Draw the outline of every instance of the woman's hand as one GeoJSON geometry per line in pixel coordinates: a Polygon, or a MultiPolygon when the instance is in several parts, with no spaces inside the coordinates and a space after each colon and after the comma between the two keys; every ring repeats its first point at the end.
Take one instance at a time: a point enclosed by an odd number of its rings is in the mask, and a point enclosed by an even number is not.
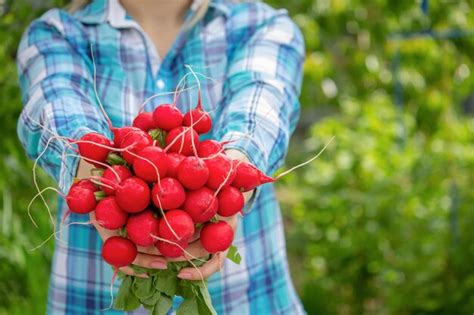
{"type": "MultiPolygon", "coordinates": [[[[167,262],[192,260],[193,259],[206,257],[209,253],[204,249],[200,242],[199,237],[200,229],[197,229],[188,247],[186,248],[184,256],[176,258],[167,258],[161,255],[155,246],[145,247],[138,246],[138,253],[133,265],[151,269],[167,269],[167,262]]],[[[205,279],[222,269],[225,260],[227,255],[227,250],[213,255],[210,260],[198,268],[191,267],[182,269],[178,275],[181,279],[198,280],[205,279]]],[[[93,211],[90,215],[91,221],[104,242],[108,237],[120,235],[118,230],[109,230],[102,227],[95,222],[95,214],[93,211]]],[[[90,176],[90,171],[95,167],[81,159],[76,176],[79,180],[90,176]]],[[[226,153],[230,158],[244,161],[248,161],[247,157],[240,151],[236,150],[227,150],[226,153]]],[[[231,217],[219,217],[219,220],[225,220],[230,224],[234,231],[234,236],[236,231],[238,219],[238,214],[231,217]]],[[[133,275],[146,278],[147,274],[135,274],[133,267],[128,266],[118,269],[128,275],[133,275]]],[[[246,203],[249,200],[253,192],[244,193],[246,203]]]]}
{"type": "MultiPolygon", "coordinates": [[[[216,272],[220,271],[222,268],[227,255],[228,250],[218,253],[212,256],[210,260],[200,267],[198,268],[191,267],[182,269],[178,275],[179,278],[191,280],[201,280],[202,278],[206,279],[216,272]]],[[[199,240],[194,240],[186,250],[190,255],[186,254],[184,258],[191,259],[198,257],[202,257],[209,254],[202,246],[199,240]]],[[[226,150],[226,155],[232,159],[236,159],[248,162],[248,158],[240,150],[226,150]]],[[[218,220],[225,220],[230,224],[235,234],[238,222],[238,214],[234,215],[235,216],[225,218],[220,216],[218,220]]],[[[247,202],[251,197],[254,191],[244,193],[245,202],[247,202]]],[[[181,257],[174,259],[167,259],[170,261],[180,261],[187,260],[181,257]]]]}
{"type": "MultiPolygon", "coordinates": [[[[200,267],[197,268],[193,267],[184,268],[179,272],[178,277],[183,279],[192,280],[199,280],[206,279],[223,268],[223,265],[227,255],[227,249],[226,251],[217,253],[212,256],[209,261],[205,263],[200,267]]],[[[197,257],[204,257],[209,254],[202,246],[200,240],[198,239],[193,242],[186,248],[186,252],[184,257],[180,257],[173,259],[167,259],[170,261],[181,261],[190,259],[194,259],[197,257]]],[[[228,222],[232,228],[235,236],[238,220],[238,215],[233,215],[235,216],[225,218],[223,217],[219,217],[219,220],[223,220],[228,222]]]]}
{"type": "MultiPolygon", "coordinates": [[[[167,261],[165,257],[161,256],[154,246],[149,247],[145,247],[137,246],[138,252],[137,256],[132,264],[138,266],[151,269],[167,269],[167,261]]],[[[118,230],[109,230],[102,227],[95,221],[95,213],[91,211],[90,216],[91,221],[101,237],[103,241],[113,236],[118,236],[119,234],[118,230]]],[[[146,274],[135,274],[133,268],[129,266],[119,268],[119,270],[128,275],[133,275],[138,276],[143,278],[147,278],[149,276],[146,274]]]]}

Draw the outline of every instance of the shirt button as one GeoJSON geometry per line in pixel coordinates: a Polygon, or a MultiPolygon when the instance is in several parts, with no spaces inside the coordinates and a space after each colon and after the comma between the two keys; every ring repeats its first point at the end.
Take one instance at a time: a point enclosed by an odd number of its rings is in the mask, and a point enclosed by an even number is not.
{"type": "Polygon", "coordinates": [[[156,82],[156,86],[160,89],[163,89],[165,85],[163,81],[164,80],[159,80],[156,82]]]}

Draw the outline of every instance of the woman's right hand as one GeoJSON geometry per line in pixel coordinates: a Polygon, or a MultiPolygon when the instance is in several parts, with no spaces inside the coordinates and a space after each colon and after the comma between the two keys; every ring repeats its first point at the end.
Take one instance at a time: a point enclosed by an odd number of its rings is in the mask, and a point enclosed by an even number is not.
{"type": "MultiPolygon", "coordinates": [[[[143,247],[137,246],[138,253],[136,258],[133,263],[133,265],[146,268],[153,269],[167,269],[167,262],[166,258],[160,255],[157,250],[154,246],[147,247],[143,247]]],[[[91,211],[90,215],[90,219],[94,226],[97,230],[103,241],[113,236],[118,236],[119,234],[118,230],[109,230],[102,227],[95,221],[95,213],[91,211]]],[[[135,274],[133,268],[129,266],[119,268],[119,270],[128,275],[133,275],[145,278],[148,277],[146,274],[135,274]]]]}
{"type": "MultiPolygon", "coordinates": [[[[141,267],[153,269],[166,269],[167,265],[167,261],[165,257],[161,256],[157,250],[154,246],[148,247],[139,247],[137,256],[133,264],[141,267]]],[[[95,213],[91,211],[90,216],[90,220],[98,232],[103,241],[113,236],[119,236],[119,230],[109,230],[102,227],[96,222],[95,217],[95,213]]],[[[95,167],[88,163],[83,160],[80,160],[76,176],[79,180],[84,179],[89,177],[91,173],[89,172],[95,167]]],[[[141,277],[147,277],[147,274],[135,274],[133,268],[129,266],[125,267],[118,269],[128,275],[133,275],[141,277]]]]}

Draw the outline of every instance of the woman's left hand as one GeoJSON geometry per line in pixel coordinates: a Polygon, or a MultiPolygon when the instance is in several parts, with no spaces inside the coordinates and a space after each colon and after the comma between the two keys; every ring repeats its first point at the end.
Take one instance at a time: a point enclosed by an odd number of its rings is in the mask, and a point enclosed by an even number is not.
{"type": "MultiPolygon", "coordinates": [[[[226,251],[217,253],[212,256],[209,261],[205,263],[200,267],[196,268],[192,267],[182,269],[178,275],[179,278],[191,280],[199,280],[206,279],[216,272],[222,269],[227,253],[227,249],[226,251]]],[[[200,259],[204,258],[210,254],[206,251],[201,244],[199,237],[200,229],[197,229],[189,245],[185,250],[184,255],[176,258],[170,258],[162,256],[155,246],[147,247],[139,247],[139,250],[144,253],[151,255],[157,255],[169,262],[186,261],[199,258],[200,259]]],[[[238,219],[238,214],[231,217],[219,217],[219,220],[223,220],[229,223],[234,231],[234,236],[237,227],[238,219]]]]}
{"type": "MultiPolygon", "coordinates": [[[[183,279],[196,280],[206,279],[215,273],[221,270],[227,255],[228,250],[212,255],[211,259],[200,267],[196,268],[192,267],[184,268],[179,272],[178,277],[183,279]]],[[[194,259],[197,257],[202,257],[209,254],[202,246],[198,238],[192,242],[186,250],[190,254],[185,254],[185,257],[180,257],[176,259],[168,259],[168,261],[181,261],[189,259],[194,259]]],[[[230,150],[226,150],[226,155],[232,159],[242,160],[243,161],[248,162],[247,156],[238,150],[232,149],[230,150]]],[[[238,214],[234,215],[235,216],[225,218],[220,216],[218,220],[225,220],[231,225],[235,236],[238,220],[238,214]]],[[[254,191],[244,193],[245,203],[249,200],[254,191]]],[[[197,237],[200,231],[196,231],[195,237],[197,237]]]]}
{"type": "MultiPolygon", "coordinates": [[[[184,268],[179,272],[178,277],[182,279],[193,280],[199,280],[206,279],[223,268],[223,265],[227,255],[227,251],[215,253],[209,260],[200,267],[197,268],[193,267],[184,268]]],[[[175,259],[167,259],[170,261],[180,261],[188,259],[192,259],[198,257],[202,257],[209,254],[202,246],[200,240],[198,239],[193,242],[190,245],[186,250],[189,253],[186,253],[184,258],[182,257],[175,259]]],[[[218,218],[221,220],[227,221],[233,229],[235,235],[236,230],[238,221],[238,214],[231,217],[225,218],[218,218]]]]}
{"type": "MultiPolygon", "coordinates": [[[[210,254],[203,248],[203,247],[199,239],[200,229],[197,229],[189,245],[185,250],[184,255],[177,258],[170,258],[162,256],[161,254],[155,246],[145,247],[138,246],[138,251],[145,256],[159,258],[169,262],[184,261],[192,260],[198,258],[204,258],[210,254]]],[[[197,268],[192,267],[184,268],[179,272],[178,277],[183,279],[192,280],[199,280],[206,279],[215,273],[221,270],[227,255],[228,250],[214,254],[206,263],[197,268]]],[[[229,223],[233,230],[235,236],[238,222],[238,214],[231,217],[222,217],[218,216],[218,220],[223,220],[229,223]]],[[[248,161],[247,157],[240,151],[235,150],[227,150],[225,154],[234,159],[248,161]]],[[[244,193],[245,203],[249,200],[254,191],[244,193]]]]}

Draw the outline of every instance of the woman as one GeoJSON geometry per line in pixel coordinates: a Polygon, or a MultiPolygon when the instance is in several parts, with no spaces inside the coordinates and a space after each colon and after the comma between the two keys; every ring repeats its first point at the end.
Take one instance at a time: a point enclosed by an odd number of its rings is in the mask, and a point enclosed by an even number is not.
{"type": "MultiPolygon", "coordinates": [[[[173,90],[187,71],[186,64],[213,80],[203,81],[202,96],[203,104],[215,123],[209,136],[220,141],[235,140],[227,147],[232,154],[248,160],[270,175],[282,164],[299,112],[298,96],[300,88],[304,46],[301,34],[284,11],[273,9],[262,3],[234,3],[223,1],[100,0],[96,1],[74,1],[69,11],[54,9],[33,22],[25,33],[18,51],[18,68],[25,107],[19,121],[18,134],[31,159],[38,157],[53,133],[76,139],[93,130],[113,138],[94,94],[93,55],[97,69],[96,84],[98,94],[114,126],[130,125],[144,100],[155,94],[173,90]]],[[[201,271],[209,280],[209,288],[217,314],[299,314],[304,313],[289,276],[280,212],[272,185],[265,185],[254,193],[254,202],[248,214],[235,220],[235,242],[243,258],[240,266],[227,261],[220,273],[218,264],[210,263],[201,267],[201,271]]],[[[58,242],[55,251],[49,293],[48,314],[99,314],[110,302],[109,292],[112,270],[100,257],[101,239],[109,236],[110,232],[88,225],[73,225],[63,228],[64,243],[58,242]]],[[[65,146],[55,140],[40,160],[40,165],[57,180],[62,191],[68,191],[75,175],[81,176],[91,167],[72,156],[61,157],[65,146]]],[[[155,268],[166,268],[166,258],[145,249],[133,264],[155,268]]],[[[178,106],[184,111],[195,105],[195,89],[182,92],[178,106]]],[[[163,95],[146,104],[145,110],[150,111],[161,103],[170,103],[173,95],[163,95]]],[[[179,277],[198,280],[199,273],[191,268],[182,271],[179,277]]],[[[58,218],[67,210],[64,203],[60,200],[58,218]]],[[[84,217],[71,215],[70,221],[86,221],[84,217]]],[[[110,309],[109,314],[121,313],[110,309]]],[[[123,272],[132,273],[130,267],[123,272]]]]}

